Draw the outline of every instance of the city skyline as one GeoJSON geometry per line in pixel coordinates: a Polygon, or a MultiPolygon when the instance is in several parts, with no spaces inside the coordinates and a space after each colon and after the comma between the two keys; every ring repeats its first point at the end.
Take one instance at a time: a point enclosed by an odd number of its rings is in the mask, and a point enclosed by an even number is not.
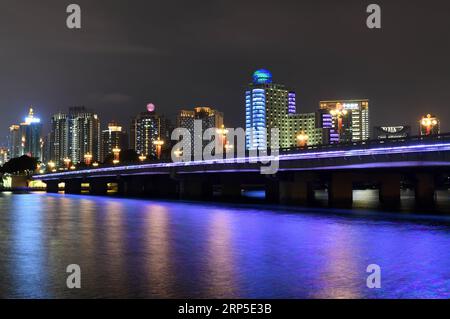
{"type": "MultiPolygon", "coordinates": [[[[262,67],[271,70],[277,82],[285,83],[297,92],[297,110],[302,113],[314,111],[321,100],[366,98],[371,101],[373,126],[407,124],[416,126],[421,113],[432,113],[443,119],[449,118],[449,111],[445,104],[449,99],[445,62],[450,50],[448,43],[439,39],[437,30],[444,29],[447,23],[442,6],[406,5],[383,3],[383,26],[392,32],[369,31],[363,22],[365,3],[336,4],[320,1],[315,4],[290,4],[273,10],[264,2],[260,2],[256,13],[250,2],[238,5],[215,2],[208,3],[199,11],[182,4],[174,10],[163,5],[152,11],[148,4],[138,2],[124,9],[118,2],[111,1],[107,4],[79,1],[83,11],[83,29],[78,33],[56,27],[64,15],[64,4],[54,5],[50,11],[36,4],[15,3],[8,8],[10,15],[0,25],[7,24],[12,31],[5,43],[3,57],[9,61],[0,80],[5,90],[0,97],[2,112],[0,119],[0,131],[6,132],[10,124],[16,121],[17,115],[5,110],[24,108],[33,105],[44,119],[72,105],[85,105],[99,113],[103,126],[110,121],[132,114],[136,114],[149,102],[155,103],[163,113],[174,119],[177,109],[199,105],[212,105],[229,115],[230,122],[226,125],[243,128],[242,93],[252,71],[262,67]],[[253,27],[247,17],[271,22],[267,26],[253,27]],[[189,24],[183,33],[172,21],[189,24]],[[311,38],[302,30],[316,28],[315,38],[311,38]],[[17,23],[25,20],[36,27],[32,30],[17,23]],[[276,50],[273,41],[265,41],[266,37],[276,38],[276,50]],[[421,25],[413,23],[415,17],[420,17],[421,25]],[[199,19],[212,14],[214,19],[199,19]],[[389,110],[390,118],[382,118],[389,110]],[[142,12],[155,12],[148,16],[142,12]]],[[[443,121],[441,131],[448,131],[448,123],[443,121]]]]}
{"type": "MultiPolygon", "coordinates": [[[[70,107],[68,113],[61,112],[52,115],[50,120],[51,128],[50,132],[42,132],[42,120],[38,117],[34,117],[34,109],[30,107],[29,114],[19,126],[14,124],[10,126],[8,143],[10,159],[25,154],[36,157],[41,161],[55,163],[58,167],[67,166],[66,161],[70,159],[71,163],[103,163],[108,156],[113,154],[118,163],[118,152],[130,149],[135,151],[138,156],[149,158],[161,158],[161,145],[164,152],[168,151],[175,142],[171,137],[172,129],[177,128],[186,128],[192,132],[194,125],[194,119],[200,119],[204,130],[210,127],[219,129],[227,127],[223,112],[207,107],[195,107],[193,112],[181,108],[175,120],[166,117],[153,103],[148,103],[143,112],[131,117],[131,124],[128,130],[118,121],[110,121],[105,130],[97,113],[83,106],[70,107]],[[111,128],[123,135],[112,136],[111,128]],[[28,130],[34,125],[33,131],[28,130]]],[[[296,92],[282,84],[273,82],[273,76],[268,69],[259,69],[252,73],[252,82],[245,91],[245,125],[247,149],[266,148],[274,142],[270,132],[274,128],[279,130],[279,148],[287,148],[356,142],[372,139],[380,139],[379,130],[389,131],[397,130],[399,126],[411,127],[410,123],[393,126],[370,126],[369,99],[349,100],[320,101],[319,107],[315,112],[305,113],[297,113],[296,92]]],[[[422,116],[419,122],[418,135],[440,134],[440,119],[430,114],[422,116]]],[[[410,129],[405,137],[413,136],[410,129]]],[[[395,138],[394,134],[383,138],[395,138]]]]}

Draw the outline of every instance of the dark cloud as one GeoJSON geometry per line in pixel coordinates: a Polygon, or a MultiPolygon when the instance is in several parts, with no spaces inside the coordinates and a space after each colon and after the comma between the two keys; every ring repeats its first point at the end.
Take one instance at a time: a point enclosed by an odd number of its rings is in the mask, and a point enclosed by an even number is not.
{"type": "Polygon", "coordinates": [[[46,122],[53,112],[66,109],[71,105],[84,105],[97,111],[104,122],[119,118],[127,125],[131,116],[143,110],[148,102],[154,102],[160,111],[174,117],[177,109],[202,105],[209,105],[224,110],[227,125],[242,126],[244,121],[243,90],[255,68],[264,67],[272,71],[275,80],[297,90],[299,111],[314,111],[321,99],[346,98],[370,98],[373,124],[415,124],[422,113],[431,112],[441,117],[444,130],[449,131],[450,110],[446,104],[450,99],[450,44],[448,40],[450,3],[443,0],[421,1],[375,1],[382,6],[382,31],[370,31],[365,26],[365,7],[373,1],[356,0],[334,1],[195,0],[191,1],[117,0],[76,0],[82,9],[82,31],[67,30],[65,7],[74,1],[48,0],[14,0],[0,6],[1,71],[0,76],[0,131],[6,135],[8,126],[24,117],[27,108],[31,103],[46,122]]]}

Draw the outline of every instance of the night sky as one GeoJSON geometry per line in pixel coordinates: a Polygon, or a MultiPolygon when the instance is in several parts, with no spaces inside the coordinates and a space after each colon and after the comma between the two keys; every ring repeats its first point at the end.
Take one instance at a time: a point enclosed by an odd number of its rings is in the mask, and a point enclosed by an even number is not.
{"type": "Polygon", "coordinates": [[[244,126],[244,89],[255,69],[265,67],[273,73],[274,82],[284,84],[297,91],[297,112],[315,111],[321,99],[370,98],[372,125],[412,124],[416,133],[418,120],[423,113],[434,113],[442,120],[442,132],[450,131],[450,1],[440,1],[391,1],[331,1],[311,0],[307,1],[193,0],[187,1],[117,0],[2,0],[0,7],[0,136],[7,136],[9,125],[20,122],[26,114],[29,105],[33,105],[47,127],[52,113],[67,110],[70,105],[84,105],[98,112],[103,123],[116,118],[128,127],[131,116],[143,111],[148,102],[156,103],[157,111],[174,118],[177,109],[198,106],[212,106],[224,112],[227,126],[244,126]],[[69,30],[66,26],[66,6],[75,2],[82,7],[82,30],[69,30]],[[382,30],[371,30],[366,27],[366,6],[377,2],[382,8],[382,30]]]}

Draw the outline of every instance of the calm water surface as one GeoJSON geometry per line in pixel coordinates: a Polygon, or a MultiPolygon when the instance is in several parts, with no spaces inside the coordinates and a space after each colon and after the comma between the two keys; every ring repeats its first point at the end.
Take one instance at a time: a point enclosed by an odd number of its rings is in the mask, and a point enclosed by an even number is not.
{"type": "Polygon", "coordinates": [[[450,298],[450,221],[449,217],[407,216],[403,213],[391,214],[372,212],[307,209],[295,212],[285,208],[122,199],[80,196],[36,194],[20,195],[0,194],[0,296],[8,298],[113,298],[117,297],[162,298],[450,298]],[[70,290],[66,288],[66,267],[70,264],[80,264],[82,271],[82,290],[70,290]],[[382,289],[371,290],[366,287],[366,266],[375,263],[382,267],[382,289]]]}

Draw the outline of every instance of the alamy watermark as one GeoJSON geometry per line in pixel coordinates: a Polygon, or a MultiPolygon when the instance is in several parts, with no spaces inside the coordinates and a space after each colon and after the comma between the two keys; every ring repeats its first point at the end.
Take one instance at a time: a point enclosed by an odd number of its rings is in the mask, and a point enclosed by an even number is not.
{"type": "Polygon", "coordinates": [[[67,265],[66,272],[71,274],[66,278],[66,284],[67,288],[72,289],[81,289],[81,268],[79,265],[75,264],[67,265]]]}
{"type": "Polygon", "coordinates": [[[379,265],[375,264],[371,264],[367,266],[366,272],[371,274],[367,277],[366,283],[368,289],[380,289],[381,287],[381,268],[379,265]]]}
{"type": "Polygon", "coordinates": [[[193,132],[186,128],[177,128],[172,132],[171,139],[178,142],[173,147],[171,153],[172,162],[211,161],[230,160],[234,159],[239,162],[262,163],[260,170],[261,174],[269,175],[274,174],[279,170],[279,153],[280,145],[278,128],[271,128],[269,135],[266,128],[252,129],[246,131],[241,128],[229,128],[225,129],[209,128],[203,131],[201,120],[195,120],[193,132]],[[270,136],[270,144],[266,144],[266,136],[270,136]]]}
{"type": "Polygon", "coordinates": [[[370,4],[367,8],[366,12],[370,14],[367,18],[366,23],[368,28],[371,29],[381,29],[381,7],[377,4],[370,4]]]}
{"type": "Polygon", "coordinates": [[[72,29],[81,29],[81,7],[77,4],[70,4],[66,9],[66,13],[69,13],[69,17],[68,15],[66,22],[67,28],[72,29]]]}

